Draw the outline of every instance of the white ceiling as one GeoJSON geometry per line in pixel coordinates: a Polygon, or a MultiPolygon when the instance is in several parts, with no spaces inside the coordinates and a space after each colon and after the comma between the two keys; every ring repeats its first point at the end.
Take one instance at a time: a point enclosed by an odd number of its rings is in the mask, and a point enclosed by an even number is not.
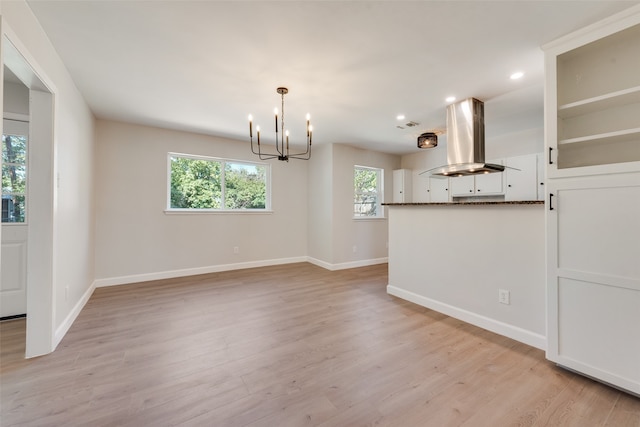
{"type": "Polygon", "coordinates": [[[638,3],[613,1],[380,1],[71,1],[27,0],[96,117],[222,136],[248,142],[248,113],[263,130],[263,139],[272,134],[273,108],[280,105],[277,86],[289,87],[285,102],[287,125],[292,131],[292,142],[302,139],[305,113],[311,112],[315,144],[340,143],[397,154],[417,152],[416,136],[424,131],[445,129],[446,96],[453,95],[460,99],[473,96],[485,102],[487,137],[537,127],[542,123],[543,56],[540,45],[638,3]],[[411,120],[421,123],[418,127],[399,130],[396,126],[411,120]],[[526,75],[518,81],[509,80],[510,73],[520,70],[526,75]],[[402,112],[407,118],[399,123],[395,117],[402,112]]]}

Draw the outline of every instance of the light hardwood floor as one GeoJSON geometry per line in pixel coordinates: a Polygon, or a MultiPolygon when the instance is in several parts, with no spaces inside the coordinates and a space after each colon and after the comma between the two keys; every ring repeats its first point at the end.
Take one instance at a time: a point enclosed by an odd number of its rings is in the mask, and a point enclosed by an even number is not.
{"type": "Polygon", "coordinates": [[[387,265],[332,272],[303,263],[97,289],[56,351],[41,358],[23,360],[25,320],[4,322],[0,326],[1,425],[81,426],[354,426],[369,425],[392,426],[640,426],[640,399],[559,368],[545,360],[544,352],[386,294],[387,265]]]}

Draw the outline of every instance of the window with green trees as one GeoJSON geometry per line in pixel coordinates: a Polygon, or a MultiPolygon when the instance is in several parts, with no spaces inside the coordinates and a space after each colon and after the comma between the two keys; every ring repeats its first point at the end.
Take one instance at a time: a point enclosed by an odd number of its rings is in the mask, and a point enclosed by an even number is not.
{"type": "Polygon", "coordinates": [[[169,153],[169,197],[168,209],[173,210],[215,210],[220,211],[265,210],[270,209],[269,171],[269,165],[249,162],[242,162],[224,159],[169,153]]]}
{"type": "Polygon", "coordinates": [[[383,169],[360,166],[354,166],[354,218],[379,217],[383,217],[383,210],[381,205],[383,198],[382,190],[383,186],[383,169]]]}
{"type": "Polygon", "coordinates": [[[26,136],[20,135],[2,135],[2,223],[24,223],[25,221],[27,174],[26,166],[27,158],[27,140],[26,136]]]}

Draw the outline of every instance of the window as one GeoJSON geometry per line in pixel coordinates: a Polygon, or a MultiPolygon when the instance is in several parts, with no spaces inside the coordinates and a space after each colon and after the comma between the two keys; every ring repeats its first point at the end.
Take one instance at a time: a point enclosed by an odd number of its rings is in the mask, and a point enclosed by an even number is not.
{"type": "Polygon", "coordinates": [[[381,205],[383,198],[382,187],[383,189],[383,169],[360,166],[354,166],[354,218],[362,218],[383,217],[383,210],[381,205]]]}
{"type": "Polygon", "coordinates": [[[262,210],[270,210],[269,165],[249,162],[241,162],[233,160],[169,153],[169,173],[168,210],[233,211],[262,210]]]}
{"type": "Polygon", "coordinates": [[[2,223],[25,223],[26,201],[27,171],[26,167],[27,155],[27,137],[23,135],[6,134],[2,136],[2,223]]]}

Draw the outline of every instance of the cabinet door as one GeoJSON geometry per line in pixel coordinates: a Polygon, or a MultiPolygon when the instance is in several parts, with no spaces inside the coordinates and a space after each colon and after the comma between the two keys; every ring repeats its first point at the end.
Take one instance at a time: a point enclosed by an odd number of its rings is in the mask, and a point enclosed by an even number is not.
{"type": "Polygon", "coordinates": [[[475,193],[478,195],[495,195],[504,194],[503,180],[504,176],[504,172],[498,172],[494,173],[477,175],[475,177],[475,193]]]}
{"type": "Polygon", "coordinates": [[[412,188],[413,186],[412,201],[418,203],[426,203],[430,201],[430,178],[428,174],[415,174],[412,179],[413,181],[412,188]]]}
{"type": "Polygon", "coordinates": [[[545,159],[544,152],[536,155],[537,161],[537,179],[536,183],[537,189],[537,200],[545,200],[545,159]]]}
{"type": "Polygon", "coordinates": [[[548,342],[547,357],[552,361],[635,393],[640,393],[640,272],[640,228],[637,223],[640,216],[640,173],[555,180],[549,182],[550,202],[547,206],[547,338],[548,342]]]}
{"type": "Polygon", "coordinates": [[[536,154],[507,158],[505,164],[506,168],[504,173],[506,178],[505,200],[509,201],[524,200],[536,200],[538,196],[537,181],[537,159],[536,154]]]}
{"type": "Polygon", "coordinates": [[[449,201],[449,179],[447,178],[443,179],[439,178],[429,178],[430,188],[430,202],[436,203],[449,201]]]}
{"type": "Polygon", "coordinates": [[[393,203],[407,203],[411,202],[412,198],[412,174],[411,170],[403,169],[393,170],[393,203]]]}
{"type": "Polygon", "coordinates": [[[450,178],[450,187],[452,196],[470,196],[474,195],[475,191],[475,181],[473,176],[464,176],[458,177],[450,178]]]}

